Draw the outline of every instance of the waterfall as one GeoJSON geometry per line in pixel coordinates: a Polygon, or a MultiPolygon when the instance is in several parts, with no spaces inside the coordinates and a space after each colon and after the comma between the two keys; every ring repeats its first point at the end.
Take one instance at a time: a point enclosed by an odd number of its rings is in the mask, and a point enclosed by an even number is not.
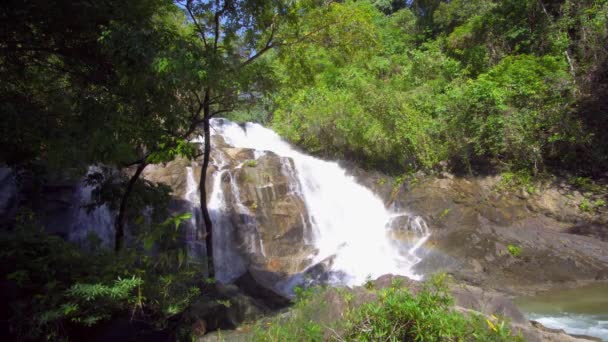
{"type": "MultiPolygon", "coordinates": [[[[256,158],[266,151],[271,151],[282,157],[292,158],[294,165],[293,169],[287,160],[283,165],[283,172],[289,177],[294,179],[294,184],[290,185],[290,190],[301,195],[307,208],[312,228],[305,239],[310,241],[318,252],[314,255],[312,265],[324,262],[330,265],[332,273],[336,275],[333,281],[349,285],[361,284],[370,277],[374,278],[387,273],[399,274],[414,278],[421,278],[413,270],[413,266],[421,260],[416,253],[428,238],[430,233],[426,224],[422,218],[403,213],[392,212],[385,207],[381,199],[368,189],[361,185],[335,162],[329,162],[301,153],[284,141],[273,131],[258,124],[248,123],[242,126],[223,119],[213,119],[212,124],[212,133],[221,136],[226,143],[234,147],[254,149],[256,158]],[[400,249],[389,234],[394,224],[390,224],[395,216],[403,216],[410,217],[408,227],[400,227],[412,231],[413,241],[406,250],[400,249]]],[[[210,206],[214,213],[213,221],[215,226],[229,225],[224,216],[226,211],[222,193],[219,185],[224,171],[218,171],[214,177],[214,184],[210,206]]],[[[221,239],[230,238],[217,233],[233,231],[229,229],[223,229],[213,235],[218,238],[215,251],[227,248],[227,254],[230,250],[230,243],[221,239]]],[[[228,268],[233,272],[242,268],[242,264],[224,265],[230,255],[223,256],[218,254],[216,261],[220,265],[219,269],[228,268]]]]}
{"type": "Polygon", "coordinates": [[[216,277],[221,282],[231,282],[246,271],[245,263],[238,251],[236,246],[235,229],[232,223],[230,209],[227,204],[225,193],[222,188],[222,183],[224,175],[229,171],[225,169],[227,164],[222,154],[218,153],[214,159],[213,164],[218,170],[213,176],[213,183],[208,204],[208,209],[213,225],[213,254],[216,277]]]}
{"type": "Polygon", "coordinates": [[[202,217],[200,195],[200,191],[198,185],[198,181],[195,179],[193,167],[186,167],[186,192],[184,198],[191,204],[191,213],[192,215],[187,225],[186,232],[186,243],[188,247],[188,253],[191,261],[202,262],[206,256],[204,239],[199,237],[200,232],[199,228],[202,223],[202,217]]]}
{"type": "MultiPolygon", "coordinates": [[[[92,202],[92,193],[95,189],[95,185],[90,185],[85,182],[86,177],[79,182],[73,196],[71,203],[75,203],[74,204],[69,215],[71,218],[68,239],[86,248],[90,247],[89,243],[92,236],[99,238],[101,242],[101,247],[108,248],[113,248],[114,244],[114,234],[115,230],[114,221],[114,214],[107,204],[103,204],[89,210],[84,207],[92,202]]],[[[88,170],[87,175],[94,172],[98,172],[99,168],[92,166],[88,170]]]]}

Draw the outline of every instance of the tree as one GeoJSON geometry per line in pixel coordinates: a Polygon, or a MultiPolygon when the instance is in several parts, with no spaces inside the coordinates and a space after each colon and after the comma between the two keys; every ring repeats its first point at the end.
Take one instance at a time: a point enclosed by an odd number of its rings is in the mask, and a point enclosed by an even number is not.
{"type": "Polygon", "coordinates": [[[219,114],[232,111],[239,101],[239,94],[256,87],[258,78],[263,75],[263,66],[253,62],[282,42],[277,37],[282,23],[294,14],[294,5],[287,2],[272,0],[247,1],[243,0],[216,0],[210,1],[185,0],[176,2],[184,9],[196,30],[202,57],[202,67],[199,71],[201,76],[199,85],[191,90],[200,110],[192,120],[193,124],[202,123],[204,135],[203,163],[200,180],[201,206],[204,223],[209,276],[214,277],[213,256],[212,223],[207,206],[207,192],[205,179],[209,164],[211,146],[210,141],[210,119],[219,114]]]}
{"type": "Polygon", "coordinates": [[[53,170],[81,177],[89,165],[99,164],[121,169],[136,166],[135,174],[123,186],[118,195],[115,242],[116,251],[122,246],[129,199],[136,182],[148,163],[170,160],[178,154],[192,154],[193,150],[182,142],[196,128],[191,125],[191,109],[187,101],[182,101],[183,88],[189,81],[185,68],[167,71],[166,61],[170,58],[186,63],[192,48],[184,14],[169,0],[140,0],[120,2],[59,1],[52,3],[37,1],[11,1],[0,9],[2,28],[0,43],[0,110],[3,119],[0,125],[0,138],[3,148],[0,152],[0,161],[13,168],[53,170]]]}

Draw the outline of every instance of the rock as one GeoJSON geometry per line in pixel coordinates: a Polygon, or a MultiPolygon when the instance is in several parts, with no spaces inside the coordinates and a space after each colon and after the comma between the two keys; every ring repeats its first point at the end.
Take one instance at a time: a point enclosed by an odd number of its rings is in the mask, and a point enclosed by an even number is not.
{"type": "MultiPolygon", "coordinates": [[[[313,247],[306,242],[310,240],[311,228],[308,214],[294,173],[295,168],[291,159],[281,157],[271,152],[255,153],[250,149],[229,147],[223,140],[213,141],[216,146],[212,149],[210,166],[206,176],[207,197],[209,201],[213,191],[222,191],[224,218],[221,229],[230,229],[227,233],[231,240],[226,242],[235,248],[236,258],[241,259],[245,269],[255,278],[257,283],[269,289],[279,290],[276,285],[299,274],[308,266],[315,251],[313,247]],[[213,189],[217,184],[215,177],[221,174],[219,189],[213,189]]],[[[194,205],[186,199],[187,186],[187,168],[191,167],[197,190],[201,170],[200,159],[192,162],[184,159],[177,159],[163,165],[151,165],[144,172],[144,177],[149,181],[169,184],[173,190],[173,202],[171,208],[175,212],[191,211],[194,205]]]]}
{"type": "Polygon", "coordinates": [[[553,217],[561,221],[576,222],[580,213],[578,206],[584,199],[582,195],[577,191],[572,192],[565,196],[559,188],[547,187],[549,188],[542,189],[539,194],[531,198],[532,207],[537,211],[545,214],[548,216],[553,217]]]}
{"type": "MultiPolygon", "coordinates": [[[[290,300],[287,298],[266,287],[262,286],[250,271],[244,274],[235,281],[235,284],[247,295],[263,303],[267,307],[273,310],[283,309],[284,308],[291,304],[290,300]]],[[[260,272],[252,272],[256,274],[260,272]]]]}
{"type": "Polygon", "coordinates": [[[603,241],[608,242],[608,225],[596,222],[582,222],[575,225],[567,229],[567,232],[571,234],[581,235],[585,236],[589,236],[603,241]]]}
{"type": "Polygon", "coordinates": [[[241,244],[245,244],[251,238],[246,232],[255,230],[260,244],[259,250],[245,250],[251,265],[249,269],[264,286],[272,288],[277,281],[303,271],[308,264],[310,256],[313,252],[312,247],[306,244],[311,227],[305,205],[301,196],[295,188],[297,185],[290,171],[294,169],[292,159],[280,157],[273,153],[269,152],[258,158],[254,164],[233,169],[231,182],[235,182],[224,187],[224,191],[230,192],[233,223],[239,232],[241,244]]]}
{"type": "MultiPolygon", "coordinates": [[[[568,190],[563,186],[547,184],[539,188],[535,194],[520,195],[496,191],[500,176],[462,178],[443,176],[439,178],[425,177],[413,186],[404,186],[401,191],[389,193],[375,186],[370,187],[389,204],[397,210],[405,210],[425,218],[432,232],[421,252],[424,257],[415,269],[422,274],[444,271],[470,283],[511,293],[528,294],[552,287],[594,281],[608,272],[608,240],[608,219],[600,217],[592,221],[578,209],[577,203],[582,200],[581,194],[568,190]],[[522,252],[515,257],[509,250],[509,246],[520,248],[522,252]]],[[[355,168],[352,172],[362,184],[367,185],[382,176],[355,168]]],[[[392,183],[389,176],[387,183],[392,183]]]]}
{"type": "Polygon", "coordinates": [[[191,326],[191,332],[194,337],[204,336],[207,331],[207,324],[205,320],[196,320],[191,326]]]}
{"type": "Polygon", "coordinates": [[[524,316],[518,309],[513,302],[503,295],[495,291],[482,289],[478,287],[461,284],[450,287],[457,306],[483,313],[487,315],[494,315],[498,317],[508,317],[511,322],[520,324],[527,323],[527,320],[524,316]]]}
{"type": "MultiPolygon", "coordinates": [[[[162,183],[171,187],[173,191],[173,196],[179,198],[183,198],[186,192],[187,179],[186,178],[186,168],[194,166],[192,162],[184,158],[178,157],[175,160],[162,165],[154,164],[147,166],[142,173],[142,177],[145,179],[155,183],[162,183]]],[[[200,166],[194,176],[198,180],[200,176],[200,166]]]]}
{"type": "Polygon", "coordinates": [[[196,340],[199,342],[247,342],[252,341],[252,337],[253,333],[251,331],[243,330],[227,330],[225,331],[215,331],[205,335],[196,340]]]}
{"type": "Polygon", "coordinates": [[[235,285],[227,285],[217,284],[205,291],[203,296],[193,303],[184,314],[182,318],[184,322],[191,322],[190,326],[205,332],[209,331],[234,329],[245,322],[252,322],[271,312],[270,309],[261,302],[245,294],[235,285]]]}

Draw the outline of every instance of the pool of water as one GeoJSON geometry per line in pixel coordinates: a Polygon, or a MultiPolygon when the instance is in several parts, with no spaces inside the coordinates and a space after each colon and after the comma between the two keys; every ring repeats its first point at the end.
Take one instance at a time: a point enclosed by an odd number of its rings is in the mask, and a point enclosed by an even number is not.
{"type": "Polygon", "coordinates": [[[516,300],[518,306],[530,320],[536,320],[548,328],[562,329],[568,333],[573,334],[593,336],[608,341],[608,284],[594,285],[571,289],[554,290],[532,297],[523,297],[516,300]]]}

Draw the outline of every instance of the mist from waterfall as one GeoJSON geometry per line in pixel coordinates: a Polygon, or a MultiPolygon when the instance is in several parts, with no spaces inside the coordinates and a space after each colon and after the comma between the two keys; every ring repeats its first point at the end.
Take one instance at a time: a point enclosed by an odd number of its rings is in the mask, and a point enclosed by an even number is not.
{"type": "MultiPolygon", "coordinates": [[[[294,184],[290,184],[290,191],[299,192],[306,205],[312,227],[305,238],[313,244],[318,251],[313,257],[312,265],[322,262],[329,266],[334,275],[333,282],[349,285],[363,284],[369,277],[374,278],[387,273],[404,275],[418,280],[420,276],[411,269],[421,259],[415,254],[421,245],[427,240],[430,234],[425,222],[421,218],[401,212],[392,212],[385,207],[381,199],[370,190],[356,182],[354,178],[335,162],[329,162],[301,153],[279,137],[274,131],[254,123],[247,123],[242,126],[224,119],[213,119],[212,124],[212,134],[220,135],[229,146],[254,149],[256,157],[263,155],[263,151],[271,151],[282,157],[292,158],[296,169],[291,171],[289,163],[284,163],[283,169],[287,176],[294,179],[294,184]],[[408,227],[401,228],[411,230],[415,239],[405,250],[390,237],[391,223],[396,216],[410,216],[408,227]]],[[[211,196],[214,212],[221,213],[224,202],[212,201],[220,195],[219,180],[223,173],[220,166],[214,177],[214,184],[211,196]]],[[[214,227],[227,223],[222,217],[216,215],[213,219],[214,227]]],[[[217,254],[216,264],[232,263],[221,259],[225,257],[217,254]]],[[[215,250],[221,249],[222,243],[218,241],[215,250]]],[[[241,262],[236,262],[237,269],[242,267],[241,262]]],[[[214,231],[216,237],[221,231],[214,231]]]]}

